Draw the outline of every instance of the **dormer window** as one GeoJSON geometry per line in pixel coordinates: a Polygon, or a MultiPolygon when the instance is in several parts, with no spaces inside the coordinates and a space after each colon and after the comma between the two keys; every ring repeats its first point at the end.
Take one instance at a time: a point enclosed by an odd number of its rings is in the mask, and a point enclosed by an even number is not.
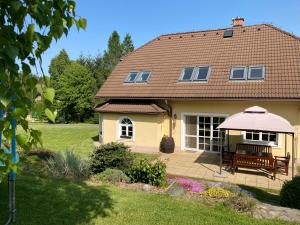
{"type": "Polygon", "coordinates": [[[245,80],[246,78],[246,74],[247,68],[245,67],[233,67],[231,70],[230,79],[235,80],[245,80]]]}
{"type": "Polygon", "coordinates": [[[140,72],[136,82],[141,82],[139,83],[146,82],[147,82],[150,76],[151,72],[149,71],[144,71],[140,72]]]}
{"type": "Polygon", "coordinates": [[[207,81],[208,77],[210,73],[210,67],[208,66],[201,66],[199,67],[187,67],[183,68],[179,81],[207,81]]]}
{"type": "Polygon", "coordinates": [[[138,75],[138,72],[130,72],[127,77],[125,81],[127,83],[134,83],[138,75]]]}
{"type": "Polygon", "coordinates": [[[257,80],[264,79],[264,67],[262,66],[250,66],[248,72],[248,79],[253,80],[257,80]]]}

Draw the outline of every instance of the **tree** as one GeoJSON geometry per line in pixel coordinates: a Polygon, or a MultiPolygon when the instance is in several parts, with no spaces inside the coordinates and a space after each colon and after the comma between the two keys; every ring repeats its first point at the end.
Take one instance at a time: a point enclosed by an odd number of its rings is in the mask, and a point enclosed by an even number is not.
{"type": "Polygon", "coordinates": [[[108,49],[104,53],[102,61],[102,65],[100,69],[99,80],[100,80],[99,84],[102,85],[103,83],[108,77],[113,70],[114,68],[120,60],[122,56],[123,56],[134,50],[134,47],[131,38],[132,37],[128,34],[127,33],[122,44],[120,42],[120,37],[117,31],[113,31],[108,41],[108,49]]]}
{"type": "MultiPolygon", "coordinates": [[[[17,142],[20,147],[27,149],[34,145],[41,143],[41,132],[30,127],[26,118],[32,107],[33,103],[30,92],[36,92],[37,79],[31,75],[31,67],[37,67],[42,60],[42,55],[50,46],[53,39],[57,40],[61,38],[63,34],[67,35],[72,26],[76,25],[77,29],[86,28],[86,20],[77,16],[75,12],[76,3],[72,0],[54,0],[56,1],[40,0],[29,1],[21,0],[2,0],[0,3],[0,78],[0,110],[7,115],[0,119],[0,131],[5,139],[9,141],[14,134],[14,129],[10,122],[15,121],[20,125],[27,135],[17,135],[17,142]]],[[[45,113],[50,120],[55,121],[55,113],[51,105],[53,101],[55,93],[53,89],[49,87],[49,79],[44,78],[46,86],[43,91],[43,96],[46,106],[45,113]]],[[[2,146],[0,149],[0,162],[6,166],[0,166],[0,182],[8,172],[16,169],[16,164],[9,155],[5,154],[5,150],[2,146]]]]}
{"type": "Polygon", "coordinates": [[[90,117],[93,112],[92,105],[92,101],[94,97],[96,85],[96,82],[89,70],[87,68],[75,61],[67,65],[63,73],[60,78],[60,87],[57,91],[57,93],[60,97],[59,102],[60,100],[61,110],[64,116],[67,121],[74,120],[81,121],[81,122],[85,119],[90,117]]]}
{"type": "Polygon", "coordinates": [[[122,46],[122,56],[124,56],[133,51],[134,49],[134,47],[132,39],[130,35],[130,34],[127,33],[123,41],[122,46]]]}
{"type": "Polygon", "coordinates": [[[51,77],[51,86],[56,90],[58,89],[59,85],[59,79],[60,77],[63,73],[65,68],[70,62],[69,56],[68,56],[67,52],[63,49],[62,49],[57,56],[54,57],[51,61],[49,67],[49,73],[51,77]]]}
{"type": "Polygon", "coordinates": [[[117,31],[113,31],[108,41],[108,50],[104,52],[103,61],[104,70],[103,71],[105,74],[105,80],[111,71],[112,71],[119,61],[122,55],[122,46],[120,42],[120,37],[117,31]],[[107,73],[108,71],[108,75],[107,73]]]}

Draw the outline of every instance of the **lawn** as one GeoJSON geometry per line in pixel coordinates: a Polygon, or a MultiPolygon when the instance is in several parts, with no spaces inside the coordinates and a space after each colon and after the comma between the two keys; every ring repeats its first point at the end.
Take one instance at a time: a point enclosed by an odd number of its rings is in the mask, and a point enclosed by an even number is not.
{"type": "Polygon", "coordinates": [[[42,131],[42,137],[44,148],[54,151],[71,150],[81,155],[88,155],[90,151],[94,148],[93,141],[98,139],[98,124],[59,124],[37,123],[31,123],[31,126],[42,131]]]}
{"type": "MultiPolygon", "coordinates": [[[[287,225],[291,223],[274,220],[258,220],[248,215],[237,213],[230,209],[220,204],[214,204],[201,201],[191,200],[160,194],[153,194],[120,188],[110,185],[98,185],[88,182],[54,178],[47,175],[44,164],[35,156],[22,158],[20,163],[21,173],[17,176],[16,189],[17,211],[17,224],[32,225],[64,225],[82,225],[86,224],[97,225],[150,225],[154,224],[167,225],[173,225],[182,224],[186,225],[199,224],[234,224],[232,225],[253,224],[257,225],[266,224],[279,225],[283,224],[287,225]]],[[[67,149],[73,150],[79,154],[86,156],[93,148],[93,140],[97,135],[97,125],[85,124],[60,124],[56,125],[46,124],[32,124],[43,132],[44,147],[51,150],[60,151],[67,149]]],[[[0,186],[0,224],[3,224],[6,216],[7,204],[7,184],[3,182],[0,186]]],[[[135,153],[138,160],[145,156],[150,159],[155,159],[158,155],[148,155],[135,153]]],[[[266,198],[262,192],[261,198],[266,198]]]]}
{"type": "MultiPolygon", "coordinates": [[[[272,220],[258,220],[246,215],[237,213],[219,204],[213,205],[194,200],[189,200],[158,194],[150,194],[142,192],[124,189],[112,186],[98,186],[89,184],[82,182],[73,182],[61,179],[51,178],[45,178],[28,174],[24,174],[18,178],[16,188],[17,192],[17,224],[32,225],[58,225],[56,224],[77,225],[89,224],[98,225],[154,225],[158,224],[163,225],[173,225],[182,224],[186,225],[199,224],[230,224],[234,225],[251,224],[260,225],[265,224],[282,225],[291,223],[272,220]]],[[[6,204],[3,200],[7,185],[1,183],[0,188],[1,197],[0,208],[0,224],[4,224],[3,223],[6,204]]]]}
{"type": "MultiPolygon", "coordinates": [[[[71,150],[83,157],[87,157],[94,148],[93,142],[98,140],[98,124],[87,124],[83,123],[77,124],[60,124],[38,123],[31,123],[30,125],[34,128],[39,129],[42,133],[43,147],[52,151],[58,151],[71,150]]],[[[152,154],[134,153],[137,159],[146,158],[150,160],[156,159],[158,156],[158,154],[152,154]]]]}

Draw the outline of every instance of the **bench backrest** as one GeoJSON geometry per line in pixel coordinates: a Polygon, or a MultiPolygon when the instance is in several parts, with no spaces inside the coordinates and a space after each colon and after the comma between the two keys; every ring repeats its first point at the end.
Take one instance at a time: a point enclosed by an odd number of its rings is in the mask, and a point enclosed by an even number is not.
{"type": "Polygon", "coordinates": [[[237,144],[236,147],[236,151],[237,153],[242,150],[243,151],[249,151],[258,153],[259,152],[268,153],[272,153],[272,148],[271,146],[263,145],[246,144],[237,144]]]}

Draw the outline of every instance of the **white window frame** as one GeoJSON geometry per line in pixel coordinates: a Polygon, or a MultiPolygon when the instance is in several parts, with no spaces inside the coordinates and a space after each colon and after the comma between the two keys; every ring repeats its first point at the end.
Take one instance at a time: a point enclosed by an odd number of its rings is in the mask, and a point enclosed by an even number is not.
{"type": "Polygon", "coordinates": [[[187,66],[183,68],[182,68],[180,76],[178,81],[181,82],[197,82],[197,81],[199,82],[208,81],[211,71],[211,66],[209,65],[203,65],[199,66],[187,66]],[[199,68],[203,68],[204,67],[208,67],[208,72],[206,78],[207,79],[197,79],[198,74],[199,70],[199,68]],[[183,80],[184,74],[184,72],[186,68],[193,68],[193,71],[190,79],[188,80],[183,80]]]}
{"type": "Polygon", "coordinates": [[[124,82],[125,83],[135,83],[139,75],[139,71],[130,71],[127,76],[124,82]],[[137,74],[134,80],[133,81],[129,81],[130,75],[133,73],[137,73],[137,74]]]}
{"type": "MultiPolygon", "coordinates": [[[[120,140],[133,140],[134,142],[135,132],[134,127],[134,123],[132,119],[126,116],[119,118],[118,122],[117,123],[117,139],[120,140]],[[132,129],[132,137],[130,138],[124,138],[120,137],[122,136],[122,126],[125,126],[121,124],[121,123],[123,119],[128,119],[130,120],[132,124],[131,123],[132,129]]],[[[129,124],[127,127],[127,133],[128,131],[129,124]]]]}
{"type": "Polygon", "coordinates": [[[211,66],[209,65],[205,65],[203,66],[199,66],[195,67],[197,68],[193,78],[193,81],[208,81],[209,78],[211,73],[211,66]],[[208,70],[207,74],[206,79],[197,79],[200,67],[201,68],[206,68],[204,67],[208,67],[208,70]]]}
{"type": "Polygon", "coordinates": [[[252,144],[262,145],[266,145],[277,148],[280,148],[280,137],[279,133],[276,133],[276,138],[276,142],[268,141],[263,141],[262,138],[262,133],[274,133],[276,132],[272,132],[262,131],[263,132],[257,131],[242,131],[243,143],[252,144]],[[254,132],[259,133],[259,140],[252,140],[246,139],[246,132],[254,132]]]}
{"type": "Polygon", "coordinates": [[[264,80],[265,78],[265,69],[264,65],[251,65],[250,67],[249,65],[247,79],[250,80],[264,80]],[[256,69],[257,68],[261,68],[262,70],[262,77],[260,78],[252,78],[250,77],[251,71],[252,69],[256,69]]]}
{"type": "MultiPolygon", "coordinates": [[[[224,117],[225,119],[230,115],[228,114],[210,113],[194,113],[185,112],[181,113],[181,149],[184,150],[196,151],[196,152],[200,151],[200,152],[204,150],[202,150],[199,149],[199,140],[197,137],[197,142],[196,144],[197,148],[186,148],[185,139],[185,131],[186,125],[185,120],[185,116],[197,116],[197,135],[196,135],[198,138],[199,126],[199,116],[206,117],[224,117]]],[[[210,133],[211,131],[210,137],[214,136],[213,135],[213,123],[211,123],[210,133]]],[[[227,134],[225,134],[225,143],[224,141],[225,147],[227,144],[227,134]]],[[[216,152],[209,150],[211,151],[205,151],[206,152],[216,154],[216,153],[218,154],[220,152],[216,152]]],[[[196,136],[194,135],[187,135],[190,136],[196,136]]]]}
{"type": "Polygon", "coordinates": [[[230,76],[230,80],[247,80],[247,67],[245,66],[235,66],[231,68],[230,76]],[[243,78],[234,78],[233,76],[233,72],[236,70],[242,70],[240,69],[244,69],[244,71],[243,78]]]}
{"type": "Polygon", "coordinates": [[[179,76],[179,81],[182,82],[189,82],[193,81],[193,77],[195,76],[196,69],[195,71],[196,67],[197,66],[187,66],[183,68],[182,67],[180,78],[179,76]],[[193,68],[193,71],[190,79],[188,80],[183,80],[184,74],[186,68],[193,68]]]}
{"type": "Polygon", "coordinates": [[[147,83],[150,78],[151,74],[151,71],[148,71],[147,70],[143,71],[139,72],[139,73],[135,81],[137,83],[147,83]],[[143,72],[144,73],[149,73],[149,75],[147,79],[148,80],[143,81],[141,80],[143,72]]]}

